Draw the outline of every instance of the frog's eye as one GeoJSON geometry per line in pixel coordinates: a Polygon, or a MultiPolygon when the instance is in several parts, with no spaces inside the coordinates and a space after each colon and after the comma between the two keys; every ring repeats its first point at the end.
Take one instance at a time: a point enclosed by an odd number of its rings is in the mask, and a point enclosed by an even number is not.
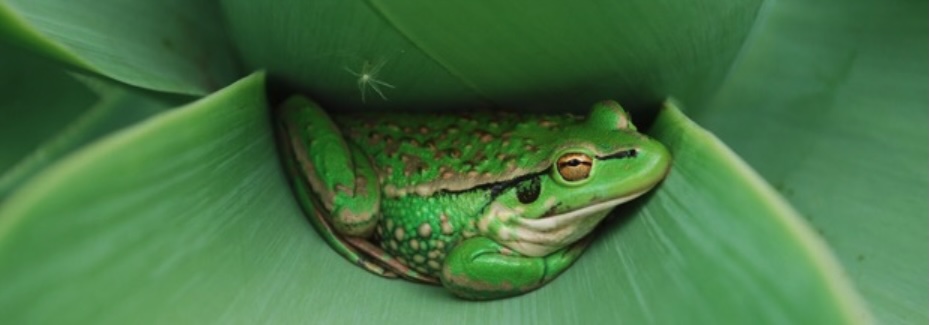
{"type": "Polygon", "coordinates": [[[556,163],[556,169],[563,179],[570,182],[580,181],[586,179],[590,174],[593,163],[593,159],[588,155],[580,153],[568,153],[561,156],[556,163]]]}

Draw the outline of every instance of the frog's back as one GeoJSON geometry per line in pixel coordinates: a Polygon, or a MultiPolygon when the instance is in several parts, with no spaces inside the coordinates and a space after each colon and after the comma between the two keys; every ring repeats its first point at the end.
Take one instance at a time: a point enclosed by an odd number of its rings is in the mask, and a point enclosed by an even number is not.
{"type": "Polygon", "coordinates": [[[388,196],[401,196],[412,194],[426,196],[439,190],[456,191],[469,189],[479,185],[509,180],[515,175],[522,175],[546,168],[549,163],[545,144],[555,136],[561,125],[578,122],[581,117],[566,114],[554,115],[520,114],[496,112],[473,114],[386,114],[340,115],[334,117],[349,141],[353,142],[369,155],[377,167],[384,194],[388,196]]]}

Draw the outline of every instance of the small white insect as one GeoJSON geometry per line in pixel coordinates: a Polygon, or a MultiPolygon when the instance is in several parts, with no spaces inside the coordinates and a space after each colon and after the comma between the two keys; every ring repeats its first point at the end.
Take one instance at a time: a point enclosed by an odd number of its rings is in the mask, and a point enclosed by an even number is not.
{"type": "Polygon", "coordinates": [[[357,77],[357,85],[361,94],[362,103],[366,101],[367,88],[369,87],[379,95],[385,102],[387,99],[380,87],[395,88],[394,86],[384,81],[377,79],[376,76],[386,63],[386,60],[381,60],[372,65],[369,61],[365,60],[360,72],[356,72],[346,67],[345,70],[357,77]]]}

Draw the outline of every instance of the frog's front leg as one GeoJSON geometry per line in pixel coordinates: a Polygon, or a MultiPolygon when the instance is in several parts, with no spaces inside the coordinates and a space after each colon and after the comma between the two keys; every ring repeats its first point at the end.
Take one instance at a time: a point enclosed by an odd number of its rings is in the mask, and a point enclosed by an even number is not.
{"type": "Polygon", "coordinates": [[[582,253],[590,241],[586,238],[574,244],[543,257],[534,257],[522,255],[486,237],[474,237],[463,241],[454,247],[445,260],[440,278],[443,286],[460,297],[478,300],[494,299],[519,295],[533,290],[551,281],[569,267],[582,253]]]}

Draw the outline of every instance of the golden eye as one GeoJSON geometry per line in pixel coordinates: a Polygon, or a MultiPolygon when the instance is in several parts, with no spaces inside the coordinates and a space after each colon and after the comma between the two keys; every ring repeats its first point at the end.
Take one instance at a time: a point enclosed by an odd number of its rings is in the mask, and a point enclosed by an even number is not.
{"type": "Polygon", "coordinates": [[[580,153],[567,153],[559,158],[556,164],[556,167],[558,172],[564,180],[571,182],[578,181],[585,179],[589,176],[593,164],[593,160],[590,156],[580,153]]]}

